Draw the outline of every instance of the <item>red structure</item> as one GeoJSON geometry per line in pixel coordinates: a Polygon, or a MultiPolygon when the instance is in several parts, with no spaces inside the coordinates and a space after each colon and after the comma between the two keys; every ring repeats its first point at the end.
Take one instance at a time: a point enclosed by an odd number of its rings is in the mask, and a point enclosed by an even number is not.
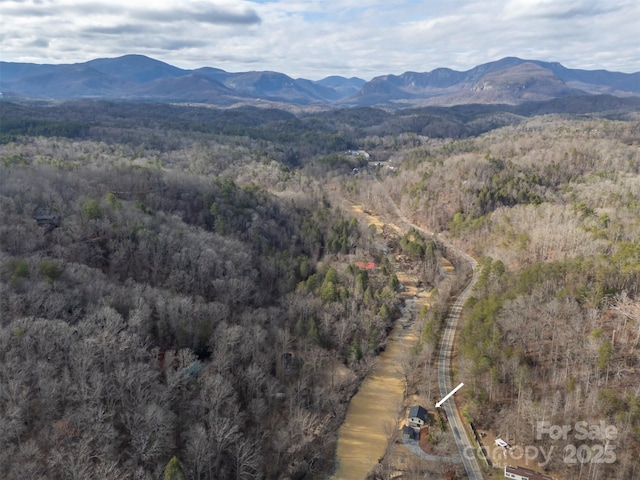
{"type": "Polygon", "coordinates": [[[355,264],[358,268],[366,270],[370,270],[375,269],[375,264],[374,262],[370,262],[358,261],[360,262],[355,262],[355,264]]]}

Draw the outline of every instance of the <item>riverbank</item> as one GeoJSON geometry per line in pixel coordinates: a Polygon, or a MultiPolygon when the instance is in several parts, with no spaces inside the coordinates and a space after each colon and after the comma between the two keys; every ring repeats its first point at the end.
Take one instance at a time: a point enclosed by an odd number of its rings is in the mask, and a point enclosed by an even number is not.
{"type": "MultiPolygon", "coordinates": [[[[420,341],[421,327],[418,317],[421,310],[429,305],[430,293],[421,288],[417,279],[412,273],[412,266],[407,264],[400,265],[392,261],[397,266],[396,274],[404,287],[403,294],[405,304],[401,318],[396,321],[389,335],[386,350],[377,357],[375,366],[351,401],[343,423],[339,429],[336,453],[336,467],[332,479],[364,479],[374,473],[376,478],[388,478],[429,472],[437,478],[443,478],[451,468],[449,463],[417,455],[403,444],[401,430],[405,423],[407,409],[413,405],[420,404],[428,408],[433,416],[433,395],[437,396],[438,382],[436,370],[416,374],[415,356],[414,352],[420,341]],[[417,380],[428,383],[428,388],[418,388],[417,380]]],[[[387,222],[359,205],[349,204],[344,205],[363,221],[374,226],[386,238],[403,234],[403,229],[391,222],[387,222]]],[[[446,457],[457,454],[453,437],[448,430],[437,432],[434,428],[437,455],[446,457]]],[[[441,257],[441,271],[448,279],[455,275],[454,266],[447,260],[441,257]]],[[[429,368],[425,364],[420,368],[429,368]]],[[[434,367],[429,360],[428,365],[434,367]]]]}
{"type": "Polygon", "coordinates": [[[338,432],[338,438],[336,454],[337,462],[336,469],[332,479],[337,480],[364,479],[376,466],[394,444],[399,426],[399,419],[405,408],[404,400],[407,386],[403,366],[419,339],[419,333],[415,321],[417,313],[428,296],[424,293],[418,297],[416,284],[405,275],[399,275],[399,279],[405,286],[405,304],[401,317],[396,321],[388,339],[387,348],[377,357],[375,366],[351,401],[344,421],[338,432]]]}

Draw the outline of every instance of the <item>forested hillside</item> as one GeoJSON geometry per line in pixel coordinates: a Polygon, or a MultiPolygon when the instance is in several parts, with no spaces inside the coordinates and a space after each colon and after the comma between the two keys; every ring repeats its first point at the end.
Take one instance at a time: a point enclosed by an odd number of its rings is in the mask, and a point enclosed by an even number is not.
{"type": "MultiPolygon", "coordinates": [[[[637,107],[599,96],[600,104],[578,98],[510,107],[477,105],[388,111],[367,108],[298,113],[248,107],[228,110],[185,106],[84,101],[45,105],[0,104],[0,470],[7,479],[109,479],[285,479],[326,478],[333,467],[336,433],[350,399],[382,348],[401,303],[394,258],[416,265],[424,287],[433,288],[442,274],[438,243],[413,230],[404,237],[364,226],[341,209],[341,196],[394,218],[387,192],[408,218],[477,257],[483,269],[457,339],[455,379],[463,382],[464,416],[478,427],[522,445],[535,444],[537,421],[566,426],[579,420],[617,426],[616,462],[575,466],[554,455],[549,471],[566,478],[635,478],[640,471],[640,126],[637,107]]],[[[422,341],[406,365],[426,364],[415,376],[433,382],[442,325],[454,286],[434,292],[431,309],[422,313],[422,341]]],[[[546,438],[539,445],[566,445],[546,438]]]]}
{"type": "MultiPolygon", "coordinates": [[[[640,471],[638,456],[640,449],[640,156],[640,124],[637,120],[617,121],[590,116],[573,118],[555,115],[538,117],[473,138],[446,141],[421,137],[414,148],[405,148],[393,156],[394,170],[381,169],[384,186],[413,221],[431,228],[480,259],[481,277],[465,310],[464,326],[459,333],[456,381],[464,382],[464,413],[478,428],[508,439],[514,445],[556,448],[547,470],[564,478],[636,478],[640,471]],[[580,420],[589,425],[614,425],[618,432],[614,441],[615,461],[591,461],[604,439],[595,437],[578,443],[574,429],[565,439],[536,438],[539,421],[574,427],[580,420]],[[584,442],[590,449],[576,460],[567,444],[578,447],[584,442]]],[[[432,317],[427,317],[425,343],[433,353],[438,341],[432,317]]]]}
{"type": "Polygon", "coordinates": [[[7,128],[10,106],[3,106],[3,144],[0,148],[1,281],[0,304],[0,468],[3,478],[87,479],[160,478],[168,472],[182,471],[187,479],[303,478],[325,472],[331,467],[336,430],[348,401],[384,340],[398,306],[397,284],[380,251],[370,249],[369,232],[328,203],[316,181],[272,159],[269,150],[286,160],[285,144],[213,131],[214,121],[194,129],[191,122],[154,116],[154,108],[129,116],[129,106],[100,110],[89,104],[81,114],[101,116],[90,125],[74,120],[74,112],[58,118],[52,131],[47,109],[36,119],[31,110],[7,128]],[[354,260],[373,260],[382,267],[370,272],[354,266],[354,260]]]}

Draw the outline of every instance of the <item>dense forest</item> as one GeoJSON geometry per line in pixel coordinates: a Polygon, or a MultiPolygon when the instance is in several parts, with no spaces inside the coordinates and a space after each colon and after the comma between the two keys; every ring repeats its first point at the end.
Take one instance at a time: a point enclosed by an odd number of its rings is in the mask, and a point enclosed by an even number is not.
{"type": "MultiPolygon", "coordinates": [[[[384,185],[410,219],[435,231],[479,259],[481,273],[472,297],[465,308],[464,324],[458,336],[457,380],[470,387],[461,394],[464,416],[478,428],[509,439],[512,444],[548,448],[553,446],[558,453],[545,468],[561,478],[636,478],[640,473],[640,382],[640,147],[640,125],[637,114],[615,119],[594,115],[574,116],[545,114],[474,137],[456,140],[421,137],[417,146],[404,148],[392,157],[394,169],[384,174],[384,185]],[[564,439],[537,438],[538,422],[574,427],[578,422],[616,427],[614,462],[591,462],[591,453],[604,444],[602,437],[577,443],[575,430],[564,439]],[[571,445],[579,448],[583,443],[590,447],[582,457],[571,463],[571,445]]],[[[442,320],[432,311],[424,316],[423,347],[429,356],[437,349],[442,320]]],[[[364,186],[355,194],[364,199],[370,187],[364,186]]]]}
{"type": "MultiPolygon", "coordinates": [[[[607,422],[618,427],[615,463],[589,465],[580,478],[632,478],[640,472],[640,241],[640,116],[627,109],[586,114],[578,99],[575,115],[558,114],[555,102],[514,107],[478,106],[388,112],[369,108],[300,113],[250,107],[220,109],[191,106],[84,101],[47,105],[0,103],[0,433],[0,469],[7,478],[104,479],[190,478],[197,479],[326,478],[332,469],[336,430],[359,383],[371,368],[400,309],[400,286],[394,272],[395,253],[418,264],[425,286],[435,287],[438,275],[438,245],[413,233],[392,239],[350,217],[334,193],[382,212],[388,211],[387,192],[408,217],[475,256],[483,267],[458,337],[457,376],[465,382],[464,416],[480,428],[512,436],[520,445],[535,442],[537,420],[560,424],[607,422]],[[359,261],[375,261],[376,269],[358,268],[359,261]]],[[[421,346],[412,354],[432,365],[451,291],[439,292],[430,311],[425,313],[421,346]]],[[[559,456],[548,468],[567,478],[578,478],[575,468],[559,456]]]]}
{"type": "MultiPolygon", "coordinates": [[[[105,116],[90,125],[72,119],[47,120],[48,110],[34,118],[3,122],[0,175],[1,254],[0,411],[2,438],[0,465],[4,478],[160,478],[165,471],[182,471],[187,478],[301,478],[331,469],[334,433],[348,401],[380,348],[399,305],[398,284],[386,259],[370,240],[371,233],[329,203],[317,181],[275,160],[268,152],[283,148],[281,142],[192,128],[191,122],[174,119],[170,125],[150,106],[146,116],[131,117],[128,105],[102,110],[100,105],[87,104],[81,114],[105,116]],[[361,270],[353,262],[365,259],[381,265],[376,271],[361,270]]],[[[3,105],[4,120],[23,107],[3,105]]]]}

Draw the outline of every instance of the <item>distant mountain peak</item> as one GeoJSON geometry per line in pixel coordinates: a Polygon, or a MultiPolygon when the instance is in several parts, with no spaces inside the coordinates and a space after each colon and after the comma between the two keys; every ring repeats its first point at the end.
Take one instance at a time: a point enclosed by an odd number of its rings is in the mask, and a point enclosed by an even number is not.
{"type": "Polygon", "coordinates": [[[144,55],[134,53],[112,58],[101,58],[71,65],[46,65],[0,62],[0,89],[8,95],[42,98],[66,99],[83,97],[137,99],[158,101],[189,102],[199,101],[216,105],[227,105],[240,99],[244,102],[281,102],[301,105],[372,106],[381,105],[394,108],[427,105],[449,105],[469,103],[520,103],[531,100],[559,98],[575,94],[609,94],[623,97],[640,96],[640,72],[629,74],[599,70],[590,71],[565,68],[559,63],[525,59],[509,56],[462,71],[441,67],[428,72],[408,71],[400,75],[390,74],[377,76],[368,82],[356,77],[349,78],[333,75],[317,81],[300,78],[294,79],[283,73],[272,71],[256,71],[232,73],[215,67],[204,67],[193,70],[182,69],[144,55]]]}
{"type": "Polygon", "coordinates": [[[102,58],[89,61],[86,63],[99,71],[106,74],[114,76],[124,81],[129,81],[137,83],[146,83],[161,78],[173,78],[185,75],[189,73],[189,71],[178,68],[166,63],[143,55],[135,54],[130,54],[115,58],[102,58]]]}
{"type": "Polygon", "coordinates": [[[478,95],[479,103],[499,103],[516,104],[525,101],[536,101],[549,100],[553,98],[558,98],[580,92],[569,87],[552,72],[533,62],[528,61],[500,70],[495,70],[481,77],[470,90],[478,95]]]}

